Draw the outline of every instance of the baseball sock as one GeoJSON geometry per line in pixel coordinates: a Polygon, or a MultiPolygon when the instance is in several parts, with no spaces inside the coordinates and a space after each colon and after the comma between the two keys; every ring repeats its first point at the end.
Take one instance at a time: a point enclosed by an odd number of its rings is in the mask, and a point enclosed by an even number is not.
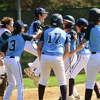
{"type": "Polygon", "coordinates": [[[39,84],[38,88],[38,92],[39,100],[43,100],[44,93],[45,89],[45,86],[40,84],[39,84]]]}
{"type": "Polygon", "coordinates": [[[91,89],[86,89],[85,92],[85,100],[91,100],[93,90],[91,89]]]}
{"type": "Polygon", "coordinates": [[[100,98],[100,95],[97,83],[95,83],[94,88],[94,90],[96,94],[97,98],[100,98]]]}
{"type": "Polygon", "coordinates": [[[65,85],[61,85],[60,88],[61,94],[62,96],[62,100],[66,100],[67,96],[66,98],[67,94],[66,96],[67,92],[67,86],[65,85]]]}
{"type": "Polygon", "coordinates": [[[70,97],[73,93],[74,87],[74,80],[75,79],[71,78],[69,80],[69,95],[70,97]]]}

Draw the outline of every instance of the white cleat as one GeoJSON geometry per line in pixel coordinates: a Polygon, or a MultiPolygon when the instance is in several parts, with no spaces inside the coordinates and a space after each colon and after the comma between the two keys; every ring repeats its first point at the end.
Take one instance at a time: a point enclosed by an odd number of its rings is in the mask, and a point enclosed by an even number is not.
{"type": "Polygon", "coordinates": [[[76,100],[74,96],[72,95],[73,96],[68,96],[68,100],[76,100]]]}
{"type": "Polygon", "coordinates": [[[74,100],[80,100],[80,96],[78,95],[73,97],[76,99],[74,100]]]}
{"type": "Polygon", "coordinates": [[[29,62],[31,63],[28,63],[28,65],[30,68],[33,64],[33,62],[29,62]]]}

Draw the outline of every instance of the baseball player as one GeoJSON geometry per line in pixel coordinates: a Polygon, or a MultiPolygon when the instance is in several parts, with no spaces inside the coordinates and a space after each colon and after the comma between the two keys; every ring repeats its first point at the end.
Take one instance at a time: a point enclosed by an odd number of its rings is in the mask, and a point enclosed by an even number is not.
{"type": "MultiPolygon", "coordinates": [[[[34,37],[36,36],[32,35],[33,36],[25,34],[20,34],[21,32],[21,27],[24,26],[23,23],[18,21],[19,22],[15,22],[14,25],[14,31],[12,36],[10,37],[9,38],[6,44],[4,44],[8,46],[6,47],[8,47],[6,52],[6,56],[4,60],[4,63],[6,67],[7,71],[8,82],[8,86],[4,97],[4,100],[10,100],[10,95],[11,97],[12,92],[14,89],[16,85],[17,82],[17,84],[18,93],[17,100],[23,100],[23,84],[22,75],[22,71],[20,63],[20,58],[22,53],[24,49],[25,41],[29,41],[27,40],[32,41],[30,40],[34,39],[34,37]]],[[[13,28],[13,23],[8,26],[13,28]]]]}
{"type": "MultiPolygon", "coordinates": [[[[75,24],[75,20],[74,17],[70,15],[66,15],[64,16],[64,23],[63,23],[63,26],[66,33],[70,35],[71,38],[70,52],[74,51],[76,49],[76,42],[77,42],[77,33],[73,29],[75,24]]],[[[72,65],[74,65],[75,62],[76,62],[77,58],[76,54],[74,54],[71,58],[67,57],[65,61],[66,79],[69,80],[68,74],[69,75],[69,71],[71,70],[72,65]]],[[[62,100],[62,97],[59,97],[59,100],[62,100]]],[[[70,96],[68,97],[70,99],[70,96]]],[[[69,85],[70,85],[70,82],[69,85]]],[[[70,94],[70,92],[69,93],[70,94]]],[[[68,81],[69,82],[69,81],[68,81]]],[[[70,88],[69,88],[70,89],[70,88]]],[[[70,91],[70,90],[69,91],[70,91]]]]}
{"type": "Polygon", "coordinates": [[[51,68],[53,69],[57,78],[58,82],[60,86],[60,89],[62,97],[63,100],[66,100],[66,91],[67,93],[66,84],[66,78],[65,73],[64,62],[63,60],[67,57],[65,56],[69,56],[70,46],[69,47],[70,43],[70,39],[68,38],[70,38],[68,34],[63,30],[62,29],[63,20],[62,15],[56,13],[51,16],[51,21],[50,21],[52,28],[48,28],[44,33],[40,39],[39,43],[38,44],[38,56],[40,60],[40,80],[39,84],[38,89],[39,100],[43,100],[43,98],[45,90],[46,85],[50,74],[51,68]]]}
{"type": "MultiPolygon", "coordinates": [[[[37,37],[40,38],[41,35],[36,34],[40,32],[39,31],[41,28],[43,31],[43,27],[42,26],[44,25],[42,25],[44,22],[47,16],[48,12],[43,8],[36,8],[34,13],[35,15],[35,21],[33,22],[32,23],[28,31],[29,34],[33,34],[37,37]]],[[[33,72],[34,68],[35,68],[39,69],[38,65],[39,67],[39,59],[37,58],[32,64],[31,62],[31,66],[29,62],[28,66],[29,64],[30,68],[26,68],[24,71],[26,74],[27,75],[33,79],[34,79],[34,83],[38,84],[37,83],[38,80],[37,77],[35,79],[33,72]]],[[[36,56],[37,56],[37,41],[39,40],[35,39],[35,41],[28,42],[30,41],[26,42],[24,50],[36,56]]],[[[38,69],[37,72],[38,73],[39,73],[38,69]]]]}
{"type": "MultiPolygon", "coordinates": [[[[71,85],[72,87],[71,96],[73,94],[74,80],[74,79],[79,72],[84,68],[85,70],[86,73],[87,71],[86,67],[87,69],[87,65],[90,55],[89,50],[88,49],[82,49],[79,53],[78,51],[79,57],[77,61],[72,70],[71,75],[71,79],[69,80],[71,80],[73,84],[71,85]]],[[[83,29],[87,28],[85,26],[87,25],[84,25],[88,22],[87,21],[81,18],[81,19],[78,20],[76,24],[76,31],[77,29],[78,33],[83,32],[83,29]],[[84,27],[85,28],[82,27],[83,25],[84,27]]],[[[96,14],[95,9],[93,9],[90,11],[90,15],[92,13],[91,17],[92,19],[91,18],[92,22],[88,27],[89,28],[85,31],[87,35],[88,34],[89,34],[92,27],[94,27],[93,20],[93,18],[92,18],[95,14],[95,12],[96,14]]],[[[97,85],[95,82],[94,89],[96,93],[97,98],[100,98],[100,93],[97,85]]],[[[79,35],[80,39],[79,38],[80,42],[85,38],[82,39],[82,36],[79,35]]],[[[87,48],[87,46],[85,47],[87,48]]],[[[79,44],[79,41],[78,42],[79,44]]]]}
{"type": "Polygon", "coordinates": [[[89,35],[85,37],[85,39],[90,41],[90,47],[91,55],[88,63],[87,72],[86,88],[85,93],[85,100],[91,100],[92,94],[93,89],[95,84],[97,75],[100,70],[100,60],[99,62],[100,55],[99,50],[100,52],[100,46],[99,45],[100,41],[99,37],[100,39],[100,9],[96,9],[94,18],[95,26],[91,29],[90,34],[87,34],[89,35]]]}
{"type": "MultiPolygon", "coordinates": [[[[8,17],[4,17],[1,21],[2,25],[0,31],[0,51],[3,52],[2,47],[5,43],[7,40],[12,34],[11,32],[13,31],[13,27],[12,29],[11,24],[13,24],[13,18],[8,17]]],[[[0,87],[0,100],[3,100],[4,92],[6,88],[7,84],[7,77],[5,67],[3,63],[3,61],[4,55],[2,59],[1,57],[3,56],[1,54],[0,57],[1,55],[0,60],[2,61],[2,65],[0,67],[0,82],[1,80],[0,87]]],[[[7,48],[5,47],[7,46],[3,47],[3,49],[7,48]]]]}
{"type": "MultiPolygon", "coordinates": [[[[73,95],[74,81],[74,80],[77,74],[84,68],[86,73],[86,68],[90,55],[90,51],[86,48],[88,47],[84,47],[82,50],[77,53],[78,54],[78,58],[76,62],[72,68],[70,72],[70,77],[69,81],[70,85],[69,84],[70,88],[69,86],[70,90],[69,92],[71,93],[68,95],[73,96],[72,93],[73,95]]],[[[84,38],[86,29],[87,29],[88,23],[88,22],[85,18],[81,18],[77,20],[75,27],[76,27],[76,32],[77,30],[78,36],[77,45],[79,46],[84,38]]],[[[73,98],[72,100],[74,100],[73,98]]]]}

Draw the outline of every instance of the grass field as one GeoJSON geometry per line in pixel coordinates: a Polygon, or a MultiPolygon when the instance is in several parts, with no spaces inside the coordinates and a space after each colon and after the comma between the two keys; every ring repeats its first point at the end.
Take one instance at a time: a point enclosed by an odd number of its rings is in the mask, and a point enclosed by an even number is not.
{"type": "MultiPolygon", "coordinates": [[[[24,84],[24,88],[36,88],[36,87],[33,82],[34,81],[28,78],[24,78],[23,80],[24,84]]],[[[80,74],[76,77],[75,82],[77,84],[84,83],[86,80],[86,75],[84,74],[80,74]]],[[[48,85],[46,86],[50,87],[54,86],[58,86],[58,84],[55,76],[51,76],[48,81],[48,85]]],[[[98,74],[97,81],[100,80],[100,78],[98,74]]]]}

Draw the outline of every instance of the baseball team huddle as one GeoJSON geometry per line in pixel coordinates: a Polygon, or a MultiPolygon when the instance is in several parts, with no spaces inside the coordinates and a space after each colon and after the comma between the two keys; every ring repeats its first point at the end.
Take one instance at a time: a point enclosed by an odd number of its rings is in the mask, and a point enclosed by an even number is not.
{"type": "Polygon", "coordinates": [[[86,86],[84,95],[84,100],[91,100],[93,89],[95,92],[98,100],[99,98],[100,100],[100,92],[98,86],[96,82],[96,77],[100,70],[100,43],[100,9],[98,8],[93,8],[89,10],[88,16],[88,20],[84,18],[80,18],[75,21],[74,17],[70,15],[66,15],[62,17],[62,15],[58,13],[53,13],[55,14],[50,15],[50,24],[49,26],[45,25],[44,24],[46,18],[48,14],[48,12],[43,8],[36,8],[34,12],[35,18],[34,16],[35,19],[30,26],[26,34],[25,29],[26,26],[27,28],[27,24],[25,24],[21,21],[17,20],[18,21],[14,21],[14,19],[10,17],[5,17],[1,19],[0,28],[0,100],[10,100],[13,91],[17,84],[17,100],[23,100],[23,86],[24,88],[23,81],[22,70],[20,62],[21,56],[24,50],[25,51],[37,57],[33,62],[29,63],[28,64],[29,68],[25,68],[24,70],[25,74],[33,80],[35,85],[38,86],[38,100],[43,100],[44,95],[46,86],[49,78],[51,70],[52,68],[54,72],[57,80],[60,87],[60,94],[58,98],[58,100],[81,100],[81,98],[74,85],[75,85],[75,78],[79,73],[81,71],[84,69],[86,74],[86,86]],[[69,80],[69,82],[67,85],[67,80],[69,80]],[[40,76],[40,81],[39,79],[40,76]],[[68,87],[68,92],[67,90],[68,87]]]}

